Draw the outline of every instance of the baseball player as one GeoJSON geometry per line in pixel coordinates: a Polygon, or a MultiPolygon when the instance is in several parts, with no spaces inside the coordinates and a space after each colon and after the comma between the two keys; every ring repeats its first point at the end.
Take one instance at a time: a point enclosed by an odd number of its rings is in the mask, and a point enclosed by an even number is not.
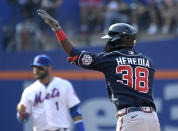
{"type": "Polygon", "coordinates": [[[76,48],[68,38],[57,21],[53,18],[44,10],[37,10],[39,16],[56,32],[56,35],[63,48],[69,56],[68,61],[78,66],[91,70],[99,71],[103,73],[105,77],[107,84],[107,88],[109,97],[114,104],[116,108],[116,117],[118,118],[117,123],[116,131],[160,131],[160,126],[155,106],[152,95],[154,75],[155,70],[150,59],[140,53],[136,52],[133,48],[136,42],[135,35],[136,37],[136,32],[134,28],[130,25],[125,23],[118,23],[114,24],[109,27],[108,34],[101,38],[107,39],[107,43],[104,49],[104,52],[98,53],[93,53],[76,48]]]}
{"type": "Polygon", "coordinates": [[[51,73],[52,68],[50,63],[51,61],[50,57],[44,54],[42,54],[35,57],[32,66],[34,75],[37,80],[29,86],[25,88],[22,94],[21,100],[17,106],[17,118],[22,122],[26,122],[31,115],[33,119],[33,127],[34,131],[70,131],[70,125],[69,114],[70,114],[74,121],[77,131],[84,131],[84,125],[82,120],[82,116],[79,110],[79,105],[80,101],[75,92],[71,83],[68,81],[58,77],[52,77],[50,73],[51,73]]]}

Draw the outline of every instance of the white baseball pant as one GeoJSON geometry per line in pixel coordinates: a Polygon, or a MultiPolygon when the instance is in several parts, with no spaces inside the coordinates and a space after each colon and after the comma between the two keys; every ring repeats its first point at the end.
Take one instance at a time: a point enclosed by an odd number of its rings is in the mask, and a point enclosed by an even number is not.
{"type": "Polygon", "coordinates": [[[160,126],[157,114],[155,111],[152,111],[151,107],[145,107],[145,110],[139,111],[134,111],[129,113],[127,112],[127,108],[122,109],[122,111],[118,111],[117,115],[116,113],[117,119],[118,117],[116,131],[160,131],[160,126]],[[118,115],[120,113],[123,115],[118,115]]]}

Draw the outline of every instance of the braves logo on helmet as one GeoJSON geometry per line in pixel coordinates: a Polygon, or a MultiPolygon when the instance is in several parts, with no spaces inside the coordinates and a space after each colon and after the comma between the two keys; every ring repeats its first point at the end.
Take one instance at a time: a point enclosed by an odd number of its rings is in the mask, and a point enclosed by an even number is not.
{"type": "Polygon", "coordinates": [[[93,61],[91,56],[87,54],[84,54],[82,60],[82,64],[85,65],[90,65],[92,62],[93,61]]]}

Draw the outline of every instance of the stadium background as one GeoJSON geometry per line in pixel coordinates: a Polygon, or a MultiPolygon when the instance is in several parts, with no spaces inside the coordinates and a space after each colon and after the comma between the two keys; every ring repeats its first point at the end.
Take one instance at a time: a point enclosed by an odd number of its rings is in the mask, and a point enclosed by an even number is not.
{"type": "MultiPolygon", "coordinates": [[[[1,102],[0,111],[0,131],[31,131],[30,123],[23,125],[18,122],[16,118],[16,105],[19,100],[24,87],[33,81],[33,77],[31,69],[28,65],[30,64],[34,56],[38,54],[44,53],[49,55],[53,59],[52,63],[54,75],[69,79],[73,84],[75,88],[76,92],[81,100],[81,108],[82,110],[86,128],[86,131],[114,131],[115,129],[116,121],[114,117],[115,110],[108,98],[105,86],[106,86],[102,74],[95,72],[88,71],[80,69],[66,62],[67,55],[59,48],[54,50],[48,51],[6,52],[2,51],[2,30],[0,30],[0,87],[1,91],[0,98],[1,102]]],[[[157,107],[158,114],[160,121],[161,127],[161,131],[178,131],[178,59],[177,61],[178,53],[178,38],[170,38],[172,39],[157,40],[153,41],[139,42],[138,41],[136,49],[140,51],[144,54],[152,58],[153,61],[157,70],[155,77],[156,80],[154,84],[154,96],[157,107]]],[[[71,21],[75,21],[77,26],[79,22],[78,15],[78,7],[76,1],[65,0],[64,6],[59,9],[65,13],[61,13],[60,17],[63,17],[62,22],[71,21]],[[72,11],[77,14],[70,14],[71,11],[65,8],[65,3],[69,6],[74,6],[75,11],[72,11]]],[[[13,16],[13,7],[8,4],[6,0],[0,0],[0,28],[3,24],[11,23],[13,16]]],[[[81,47],[90,51],[99,52],[103,50],[103,46],[94,46],[90,47],[81,47]]]]}

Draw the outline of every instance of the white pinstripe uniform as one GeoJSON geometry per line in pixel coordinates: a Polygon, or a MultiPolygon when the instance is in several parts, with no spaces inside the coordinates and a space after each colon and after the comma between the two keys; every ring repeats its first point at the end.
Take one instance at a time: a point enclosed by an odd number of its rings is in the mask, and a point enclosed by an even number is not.
{"type": "Polygon", "coordinates": [[[35,131],[56,130],[60,128],[67,128],[69,129],[65,131],[69,131],[70,125],[69,114],[69,110],[67,110],[75,105],[80,103],[79,99],[76,95],[72,85],[69,81],[60,78],[54,77],[48,85],[46,88],[41,82],[40,84],[39,80],[35,81],[33,84],[26,88],[25,89],[22,95],[20,103],[24,104],[26,107],[26,112],[31,114],[33,119],[33,127],[34,131],[35,131]]]}

